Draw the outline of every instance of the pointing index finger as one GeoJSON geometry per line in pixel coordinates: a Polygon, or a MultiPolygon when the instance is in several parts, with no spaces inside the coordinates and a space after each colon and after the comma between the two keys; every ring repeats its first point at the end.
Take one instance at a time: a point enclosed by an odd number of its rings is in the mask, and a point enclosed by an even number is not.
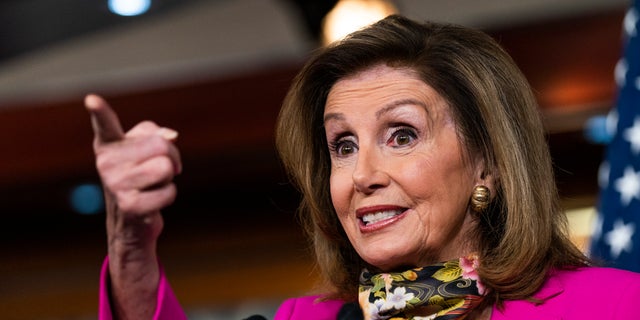
{"type": "Polygon", "coordinates": [[[85,97],[84,103],[86,108],[90,113],[93,130],[98,143],[106,143],[116,141],[122,139],[125,135],[117,115],[104,99],[97,95],[93,94],[90,94],[85,97]]]}

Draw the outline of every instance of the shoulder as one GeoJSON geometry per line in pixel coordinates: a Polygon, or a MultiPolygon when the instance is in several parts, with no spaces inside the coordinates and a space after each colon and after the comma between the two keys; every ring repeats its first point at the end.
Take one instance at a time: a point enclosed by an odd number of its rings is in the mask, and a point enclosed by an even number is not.
{"type": "Polygon", "coordinates": [[[640,273],[633,272],[614,268],[592,267],[586,267],[573,270],[556,270],[551,272],[545,286],[557,284],[561,286],[566,296],[576,297],[588,295],[594,292],[607,293],[606,295],[602,294],[598,294],[598,299],[604,299],[608,300],[621,298],[617,296],[626,291],[640,292],[640,273]]]}
{"type": "Polygon", "coordinates": [[[328,300],[324,299],[320,296],[303,296],[301,297],[291,298],[286,300],[281,304],[276,312],[274,320],[322,320],[335,319],[340,309],[343,305],[345,301],[335,300],[328,300]]]}
{"type": "Polygon", "coordinates": [[[530,319],[526,317],[536,314],[536,316],[545,315],[545,319],[583,319],[595,317],[602,319],[629,319],[636,314],[635,307],[636,301],[640,295],[640,274],[619,269],[594,267],[585,267],[574,269],[562,269],[551,271],[544,285],[533,296],[538,302],[525,300],[509,301],[505,302],[503,310],[494,309],[494,319],[530,319]]]}
{"type": "Polygon", "coordinates": [[[583,268],[571,269],[567,269],[555,270],[550,273],[550,279],[554,278],[567,283],[599,283],[605,285],[609,284],[616,285],[637,284],[640,280],[640,273],[637,273],[621,269],[600,267],[581,267],[583,268]]]}
{"type": "Polygon", "coordinates": [[[592,296],[597,296],[600,301],[604,300],[618,299],[623,293],[636,292],[640,291],[640,273],[633,272],[614,268],[592,267],[585,267],[572,270],[555,270],[551,272],[547,281],[544,287],[551,286],[557,286],[561,287],[563,291],[563,295],[571,297],[592,296]],[[592,295],[595,292],[603,293],[596,295],[592,295]]]}
{"type": "Polygon", "coordinates": [[[549,300],[549,304],[555,308],[562,308],[566,319],[574,319],[578,316],[587,318],[595,316],[600,319],[631,319],[637,317],[637,302],[640,295],[640,274],[630,271],[612,268],[594,267],[586,267],[573,270],[557,270],[551,273],[547,283],[562,288],[562,293],[555,298],[549,300]],[[552,303],[554,299],[558,301],[552,303]]]}

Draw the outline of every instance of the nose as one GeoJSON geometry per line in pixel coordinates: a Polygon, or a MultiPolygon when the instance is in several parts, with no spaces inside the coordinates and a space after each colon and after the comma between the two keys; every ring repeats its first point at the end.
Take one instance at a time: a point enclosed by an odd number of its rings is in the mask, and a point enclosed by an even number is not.
{"type": "Polygon", "coordinates": [[[374,149],[366,150],[359,148],[357,161],[352,175],[354,186],[356,191],[366,194],[370,194],[379,189],[386,187],[389,183],[390,179],[385,169],[385,159],[379,151],[374,149]]]}

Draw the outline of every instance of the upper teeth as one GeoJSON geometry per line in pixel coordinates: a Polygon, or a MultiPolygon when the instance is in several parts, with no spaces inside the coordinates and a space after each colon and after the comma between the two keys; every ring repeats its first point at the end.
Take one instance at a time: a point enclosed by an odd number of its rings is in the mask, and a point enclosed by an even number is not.
{"type": "Polygon", "coordinates": [[[367,214],[362,217],[362,221],[366,224],[373,223],[387,219],[388,219],[396,215],[401,213],[401,211],[397,210],[386,210],[388,211],[383,211],[367,214]]]}

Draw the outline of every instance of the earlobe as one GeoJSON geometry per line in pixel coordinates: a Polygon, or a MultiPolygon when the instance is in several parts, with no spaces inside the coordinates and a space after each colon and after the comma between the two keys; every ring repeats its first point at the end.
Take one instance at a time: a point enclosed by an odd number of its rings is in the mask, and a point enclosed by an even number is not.
{"type": "Polygon", "coordinates": [[[487,200],[489,204],[494,198],[495,196],[497,172],[494,168],[487,168],[486,163],[483,159],[479,159],[476,163],[476,180],[473,195],[477,194],[476,193],[476,189],[480,187],[484,187],[488,189],[488,196],[487,200]]]}
{"type": "Polygon", "coordinates": [[[482,186],[486,187],[489,191],[490,194],[489,201],[493,200],[494,196],[495,196],[496,184],[496,176],[493,172],[489,173],[486,171],[482,171],[478,176],[478,178],[476,182],[476,187],[482,186]]]}

